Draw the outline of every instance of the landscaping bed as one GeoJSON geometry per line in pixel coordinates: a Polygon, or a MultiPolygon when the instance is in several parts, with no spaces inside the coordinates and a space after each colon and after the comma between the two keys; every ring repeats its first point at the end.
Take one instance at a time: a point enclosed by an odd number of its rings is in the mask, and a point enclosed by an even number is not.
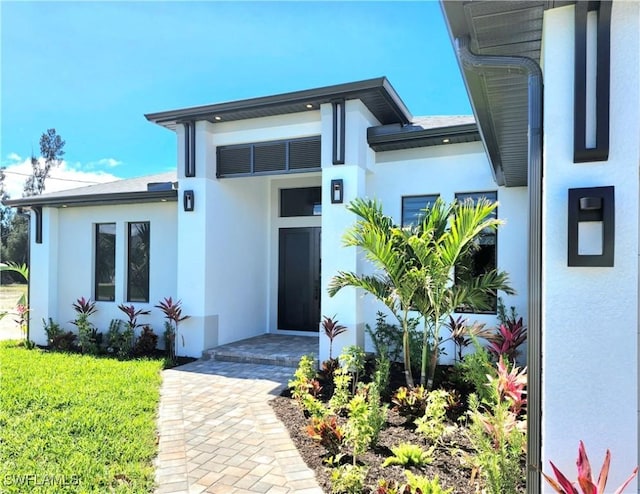
{"type": "MultiPolygon", "coordinates": [[[[359,383],[355,392],[350,383],[347,400],[352,402],[341,408],[331,401],[336,389],[326,372],[320,371],[310,381],[306,381],[303,360],[290,386],[270,403],[280,421],[286,426],[293,441],[305,462],[312,470],[325,493],[347,493],[408,494],[421,492],[475,494],[480,492],[499,494],[526,493],[525,480],[526,476],[524,448],[526,436],[511,427],[509,418],[501,423],[499,409],[505,412],[514,409],[514,402],[509,399],[499,399],[495,404],[469,405],[474,387],[463,379],[464,373],[460,367],[439,366],[434,391],[426,392],[419,386],[414,389],[418,399],[402,398],[395,392],[405,384],[401,364],[391,364],[387,391],[377,398],[373,358],[369,356],[361,375],[345,372],[359,383]],[[367,426],[376,424],[375,414],[387,408],[376,439],[363,447],[357,445],[356,432],[350,440],[350,429],[359,428],[367,433],[367,426]],[[428,458],[421,462],[385,465],[402,444],[421,450],[428,458]],[[420,400],[425,405],[436,388],[453,398],[444,409],[439,422],[432,408],[420,408],[420,400]],[[418,490],[414,484],[409,490],[403,490],[408,482],[407,471],[423,479],[438,479],[441,490],[418,490]],[[352,401],[362,394],[369,417],[354,424],[352,401]],[[489,455],[498,465],[498,475],[505,475],[488,488],[492,481],[480,458],[489,455]],[[430,417],[430,423],[440,427],[438,433],[427,436],[416,424],[416,417],[430,417]],[[484,429],[483,420],[495,427],[503,438],[495,450],[491,444],[496,437],[484,429]],[[359,447],[355,463],[360,468],[361,480],[353,481],[348,470],[352,466],[354,449],[359,447]],[[339,428],[340,440],[330,433],[339,428]],[[388,486],[381,488],[380,481],[388,486]]],[[[517,369],[496,368],[499,378],[492,381],[495,386],[518,376],[517,369]]],[[[494,365],[488,360],[488,353],[481,351],[482,357],[469,364],[474,369],[494,365]]],[[[514,424],[524,425],[524,408],[512,416],[514,424]]],[[[307,377],[312,375],[307,367],[307,377]]]]}
{"type": "MultiPolygon", "coordinates": [[[[448,438],[447,447],[438,451],[432,464],[421,467],[408,467],[411,472],[431,478],[438,476],[444,488],[454,488],[453,493],[472,494],[478,492],[475,487],[476,483],[471,481],[471,469],[462,465],[463,454],[472,454],[471,446],[462,428],[448,438]]],[[[318,482],[325,492],[331,493],[331,470],[322,462],[327,455],[326,450],[315,441],[305,432],[309,420],[291,398],[280,396],[270,402],[277,416],[287,428],[294,443],[305,462],[315,473],[318,482]]],[[[391,448],[400,443],[421,443],[427,450],[427,443],[418,439],[414,430],[396,411],[390,410],[387,425],[380,435],[378,445],[357,460],[370,468],[364,483],[374,487],[379,479],[395,480],[400,483],[405,482],[404,467],[395,466],[382,467],[383,462],[392,454],[391,448]]]]}

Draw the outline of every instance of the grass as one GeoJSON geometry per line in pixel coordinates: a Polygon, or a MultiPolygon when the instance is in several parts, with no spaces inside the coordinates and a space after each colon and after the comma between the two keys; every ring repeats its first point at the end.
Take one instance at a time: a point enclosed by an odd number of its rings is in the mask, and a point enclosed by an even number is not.
{"type": "Polygon", "coordinates": [[[27,290],[27,284],[11,284],[9,285],[2,285],[0,291],[0,311],[10,310],[14,309],[18,301],[23,294],[26,296],[27,290]]]}
{"type": "Polygon", "coordinates": [[[0,492],[11,492],[98,492],[139,493],[152,491],[154,482],[153,458],[156,454],[156,434],[155,419],[159,398],[161,360],[120,361],[111,359],[27,349],[17,346],[15,342],[1,342],[0,347],[0,492]]]}

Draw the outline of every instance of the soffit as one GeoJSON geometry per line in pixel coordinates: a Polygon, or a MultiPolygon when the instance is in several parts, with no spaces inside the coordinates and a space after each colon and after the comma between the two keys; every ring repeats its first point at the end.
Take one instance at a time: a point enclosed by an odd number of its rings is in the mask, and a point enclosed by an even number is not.
{"type": "Polygon", "coordinates": [[[360,99],[381,124],[401,123],[405,124],[410,122],[412,117],[409,111],[386,77],[372,79],[282,94],[175,110],[146,114],[148,120],[173,130],[182,122],[189,121],[205,120],[215,124],[217,123],[274,116],[318,110],[320,105],[338,100],[360,99]]]}
{"type": "MultiPolygon", "coordinates": [[[[521,186],[527,184],[528,155],[528,84],[527,74],[506,69],[490,69],[480,66],[460,65],[477,121],[498,183],[507,186],[521,186]]],[[[454,44],[458,38],[469,39],[469,47],[472,53],[483,56],[527,57],[539,64],[540,59],[544,10],[574,2],[524,1],[445,1],[441,4],[454,44]]]]}

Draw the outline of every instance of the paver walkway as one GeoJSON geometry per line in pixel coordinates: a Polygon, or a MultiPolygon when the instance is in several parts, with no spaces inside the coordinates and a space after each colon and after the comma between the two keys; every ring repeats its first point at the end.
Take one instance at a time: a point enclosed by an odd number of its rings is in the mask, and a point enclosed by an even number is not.
{"type": "Polygon", "coordinates": [[[200,360],[178,368],[164,371],[159,414],[159,454],[156,461],[157,494],[180,493],[280,493],[319,494],[323,492],[316,482],[313,471],[307,467],[292,442],[286,429],[276,417],[267,402],[280,392],[293,373],[293,369],[266,365],[200,360]]]}

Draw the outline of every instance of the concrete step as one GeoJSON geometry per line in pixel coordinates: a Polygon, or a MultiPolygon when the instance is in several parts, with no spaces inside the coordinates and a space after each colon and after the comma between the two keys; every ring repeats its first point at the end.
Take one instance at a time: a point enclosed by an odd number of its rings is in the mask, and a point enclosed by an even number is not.
{"type": "Polygon", "coordinates": [[[209,349],[203,352],[203,358],[220,361],[249,363],[294,368],[298,366],[301,357],[306,354],[312,354],[317,360],[318,354],[318,339],[317,334],[310,336],[294,336],[266,334],[209,349]]]}

